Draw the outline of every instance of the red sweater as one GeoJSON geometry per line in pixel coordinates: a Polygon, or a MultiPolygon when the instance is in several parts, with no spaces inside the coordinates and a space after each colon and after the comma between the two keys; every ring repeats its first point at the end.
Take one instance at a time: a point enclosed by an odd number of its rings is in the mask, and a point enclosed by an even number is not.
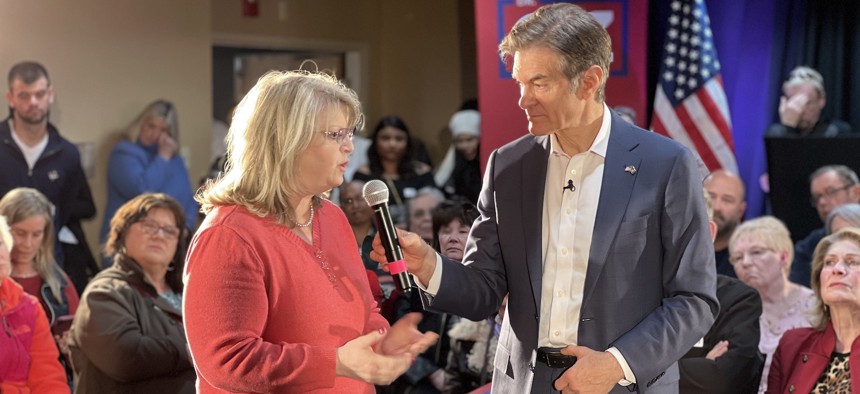
{"type": "Polygon", "coordinates": [[[246,392],[292,393],[309,391],[335,393],[374,393],[374,387],[367,383],[335,375],[336,348],[361,335],[389,325],[379,313],[370,291],[364,267],[352,244],[354,237],[347,220],[339,208],[325,201],[313,221],[314,246],[310,246],[286,227],[275,224],[271,218],[260,218],[239,206],[218,207],[207,216],[191,243],[185,268],[184,321],[189,345],[198,375],[199,393],[246,392]],[[328,271],[321,268],[324,261],[328,263],[328,271]]]}

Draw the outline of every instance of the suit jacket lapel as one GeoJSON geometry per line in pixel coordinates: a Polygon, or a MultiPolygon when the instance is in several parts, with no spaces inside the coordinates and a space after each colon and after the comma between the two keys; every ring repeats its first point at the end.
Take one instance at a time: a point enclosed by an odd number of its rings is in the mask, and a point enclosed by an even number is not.
{"type": "Polygon", "coordinates": [[[543,207],[548,155],[550,150],[548,137],[537,137],[532,148],[524,155],[521,168],[521,193],[523,225],[523,239],[525,244],[527,260],[527,266],[535,302],[536,311],[540,310],[540,300],[542,281],[542,225],[543,207]]]}
{"type": "Polygon", "coordinates": [[[612,124],[604,164],[604,170],[599,203],[596,215],[584,291],[583,304],[587,303],[607,259],[609,249],[613,242],[627,207],[637,177],[636,173],[640,170],[641,158],[632,153],[638,143],[632,135],[632,128],[623,120],[613,114],[612,124]],[[626,170],[628,166],[634,166],[635,171],[626,170]]]}

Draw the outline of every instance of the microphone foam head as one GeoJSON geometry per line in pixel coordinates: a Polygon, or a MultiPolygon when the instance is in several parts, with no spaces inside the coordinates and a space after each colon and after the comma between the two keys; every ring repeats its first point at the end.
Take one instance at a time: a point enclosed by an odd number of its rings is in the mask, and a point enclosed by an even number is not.
{"type": "Polygon", "coordinates": [[[379,180],[370,180],[364,185],[362,193],[363,197],[369,206],[374,206],[383,203],[387,203],[389,198],[389,190],[385,183],[379,180]]]}

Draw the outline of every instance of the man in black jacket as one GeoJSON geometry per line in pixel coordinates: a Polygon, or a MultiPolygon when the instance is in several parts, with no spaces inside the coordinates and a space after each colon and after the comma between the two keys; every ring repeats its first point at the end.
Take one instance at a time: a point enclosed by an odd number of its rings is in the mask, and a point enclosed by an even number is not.
{"type": "Polygon", "coordinates": [[[67,141],[48,120],[50,105],[54,102],[55,93],[46,70],[40,63],[25,61],[14,65],[8,75],[8,86],[7,99],[10,110],[10,117],[0,123],[0,166],[0,196],[17,187],[31,187],[43,193],[55,206],[55,226],[58,245],[56,252],[57,260],[69,276],[80,294],[90,277],[99,270],[87,245],[85,237],[80,225],[80,220],[92,218],[96,212],[90,189],[80,163],[80,156],[76,146],[67,141]]]}
{"type": "MultiPolygon", "coordinates": [[[[717,297],[720,304],[720,312],[711,328],[700,342],[685,354],[679,362],[681,378],[678,390],[683,393],[755,393],[758,388],[763,366],[764,358],[758,349],[760,338],[759,318],[762,312],[762,303],[758,292],[737,279],[722,275],[717,275],[717,297]]],[[[717,225],[713,220],[713,210],[709,193],[705,192],[712,237],[716,236],[717,225]]]]}

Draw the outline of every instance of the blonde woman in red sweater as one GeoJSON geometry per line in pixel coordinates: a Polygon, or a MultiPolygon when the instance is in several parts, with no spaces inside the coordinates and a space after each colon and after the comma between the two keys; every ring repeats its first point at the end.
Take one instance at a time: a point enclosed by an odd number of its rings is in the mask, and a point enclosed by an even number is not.
{"type": "Polygon", "coordinates": [[[228,136],[228,166],[224,176],[204,187],[198,198],[207,216],[191,243],[185,269],[184,323],[198,379],[198,393],[249,392],[291,393],[312,391],[316,393],[374,393],[374,384],[387,385],[408,368],[414,357],[435,342],[435,334],[422,335],[416,328],[420,315],[411,315],[389,328],[371,295],[363,264],[353,244],[354,235],[341,209],[321,197],[342,182],[353,146],[350,140],[362,117],[356,94],[331,76],[307,72],[271,72],[263,76],[237,107],[228,136]]]}

